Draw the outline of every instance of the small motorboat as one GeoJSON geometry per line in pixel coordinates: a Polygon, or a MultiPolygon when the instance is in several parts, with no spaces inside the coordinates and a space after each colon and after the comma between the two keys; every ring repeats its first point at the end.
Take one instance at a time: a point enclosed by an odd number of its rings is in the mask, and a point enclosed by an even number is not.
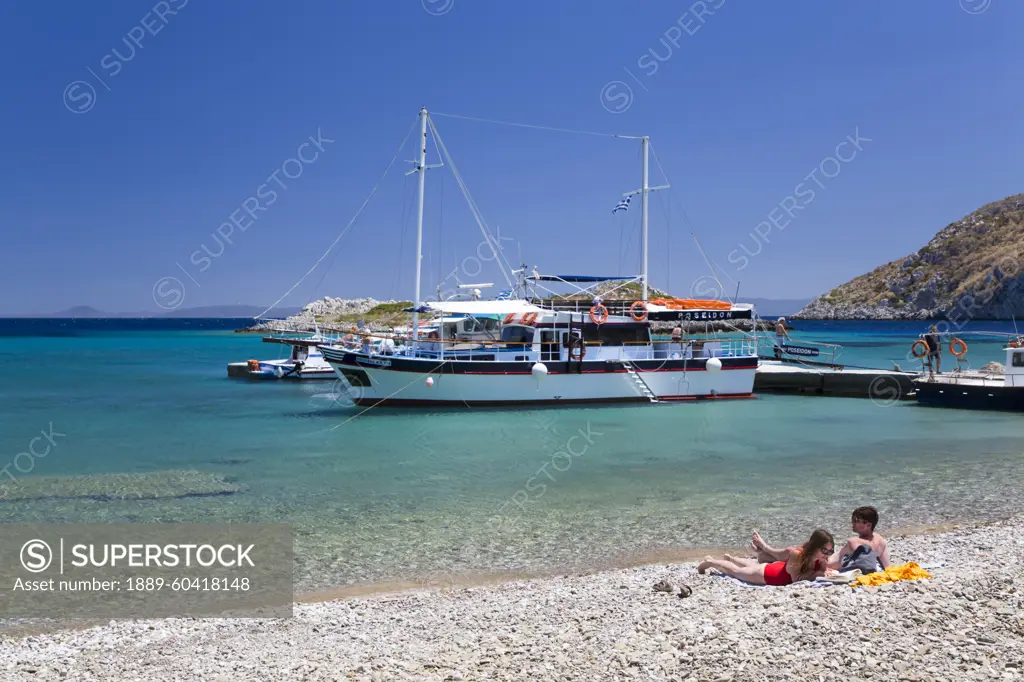
{"type": "MultiPolygon", "coordinates": [[[[952,372],[922,377],[914,381],[915,397],[920,404],[929,406],[981,410],[996,410],[1024,412],[1024,337],[1016,336],[1009,339],[1005,347],[1006,363],[1001,373],[998,369],[965,371],[957,370],[952,372]]],[[[951,343],[951,351],[960,358],[966,352],[966,343],[955,338],[951,343]],[[960,344],[955,351],[953,345],[960,344]]]]}

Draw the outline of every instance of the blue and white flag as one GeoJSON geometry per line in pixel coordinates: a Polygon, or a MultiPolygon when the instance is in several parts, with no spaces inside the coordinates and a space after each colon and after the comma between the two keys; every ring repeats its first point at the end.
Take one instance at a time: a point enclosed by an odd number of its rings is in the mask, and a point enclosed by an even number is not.
{"type": "Polygon", "coordinates": [[[514,289],[506,289],[508,290],[503,290],[499,292],[495,299],[496,300],[510,300],[514,289]]]}
{"type": "Polygon", "coordinates": [[[629,205],[632,195],[630,195],[621,200],[620,201],[613,210],[613,214],[621,210],[628,210],[629,205]]]}

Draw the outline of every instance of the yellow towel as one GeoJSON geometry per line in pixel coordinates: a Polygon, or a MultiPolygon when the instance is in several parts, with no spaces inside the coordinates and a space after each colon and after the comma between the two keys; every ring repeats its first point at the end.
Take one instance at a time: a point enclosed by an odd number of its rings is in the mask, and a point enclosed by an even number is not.
{"type": "Polygon", "coordinates": [[[878,586],[883,584],[906,580],[929,579],[933,577],[929,572],[923,569],[916,562],[909,562],[898,566],[891,566],[883,572],[877,572],[861,576],[854,581],[854,585],[867,586],[878,586]]]}

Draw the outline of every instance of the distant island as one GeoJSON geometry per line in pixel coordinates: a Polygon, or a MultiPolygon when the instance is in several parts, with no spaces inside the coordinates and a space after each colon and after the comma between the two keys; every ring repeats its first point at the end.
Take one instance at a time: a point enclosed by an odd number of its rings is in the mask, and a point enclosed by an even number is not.
{"type": "Polygon", "coordinates": [[[962,219],[941,229],[930,242],[915,253],[881,266],[818,297],[792,317],[807,319],[861,319],[910,320],[947,318],[951,320],[1024,318],[1024,194],[1018,194],[983,206],[962,219]]]}
{"type": "MultiPolygon", "coordinates": [[[[21,314],[0,315],[5,318],[45,318],[112,319],[135,318],[252,318],[264,311],[265,307],[250,305],[228,305],[182,308],[171,311],[152,312],[148,311],[138,312],[107,312],[88,306],[82,305],[51,313],[21,314]]],[[[302,309],[295,307],[273,308],[266,317],[288,317],[299,313],[302,309]]]]}

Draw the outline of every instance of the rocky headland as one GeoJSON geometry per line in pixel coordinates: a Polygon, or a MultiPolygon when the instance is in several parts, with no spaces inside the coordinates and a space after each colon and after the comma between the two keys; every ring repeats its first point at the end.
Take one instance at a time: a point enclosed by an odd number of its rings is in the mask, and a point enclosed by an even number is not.
{"type": "Polygon", "coordinates": [[[929,243],[913,254],[886,264],[848,282],[815,299],[793,317],[808,319],[875,319],[898,320],[947,319],[954,321],[973,319],[1007,319],[1024,316],[1024,205],[1024,194],[1019,194],[986,205],[939,231],[929,243]]]}

